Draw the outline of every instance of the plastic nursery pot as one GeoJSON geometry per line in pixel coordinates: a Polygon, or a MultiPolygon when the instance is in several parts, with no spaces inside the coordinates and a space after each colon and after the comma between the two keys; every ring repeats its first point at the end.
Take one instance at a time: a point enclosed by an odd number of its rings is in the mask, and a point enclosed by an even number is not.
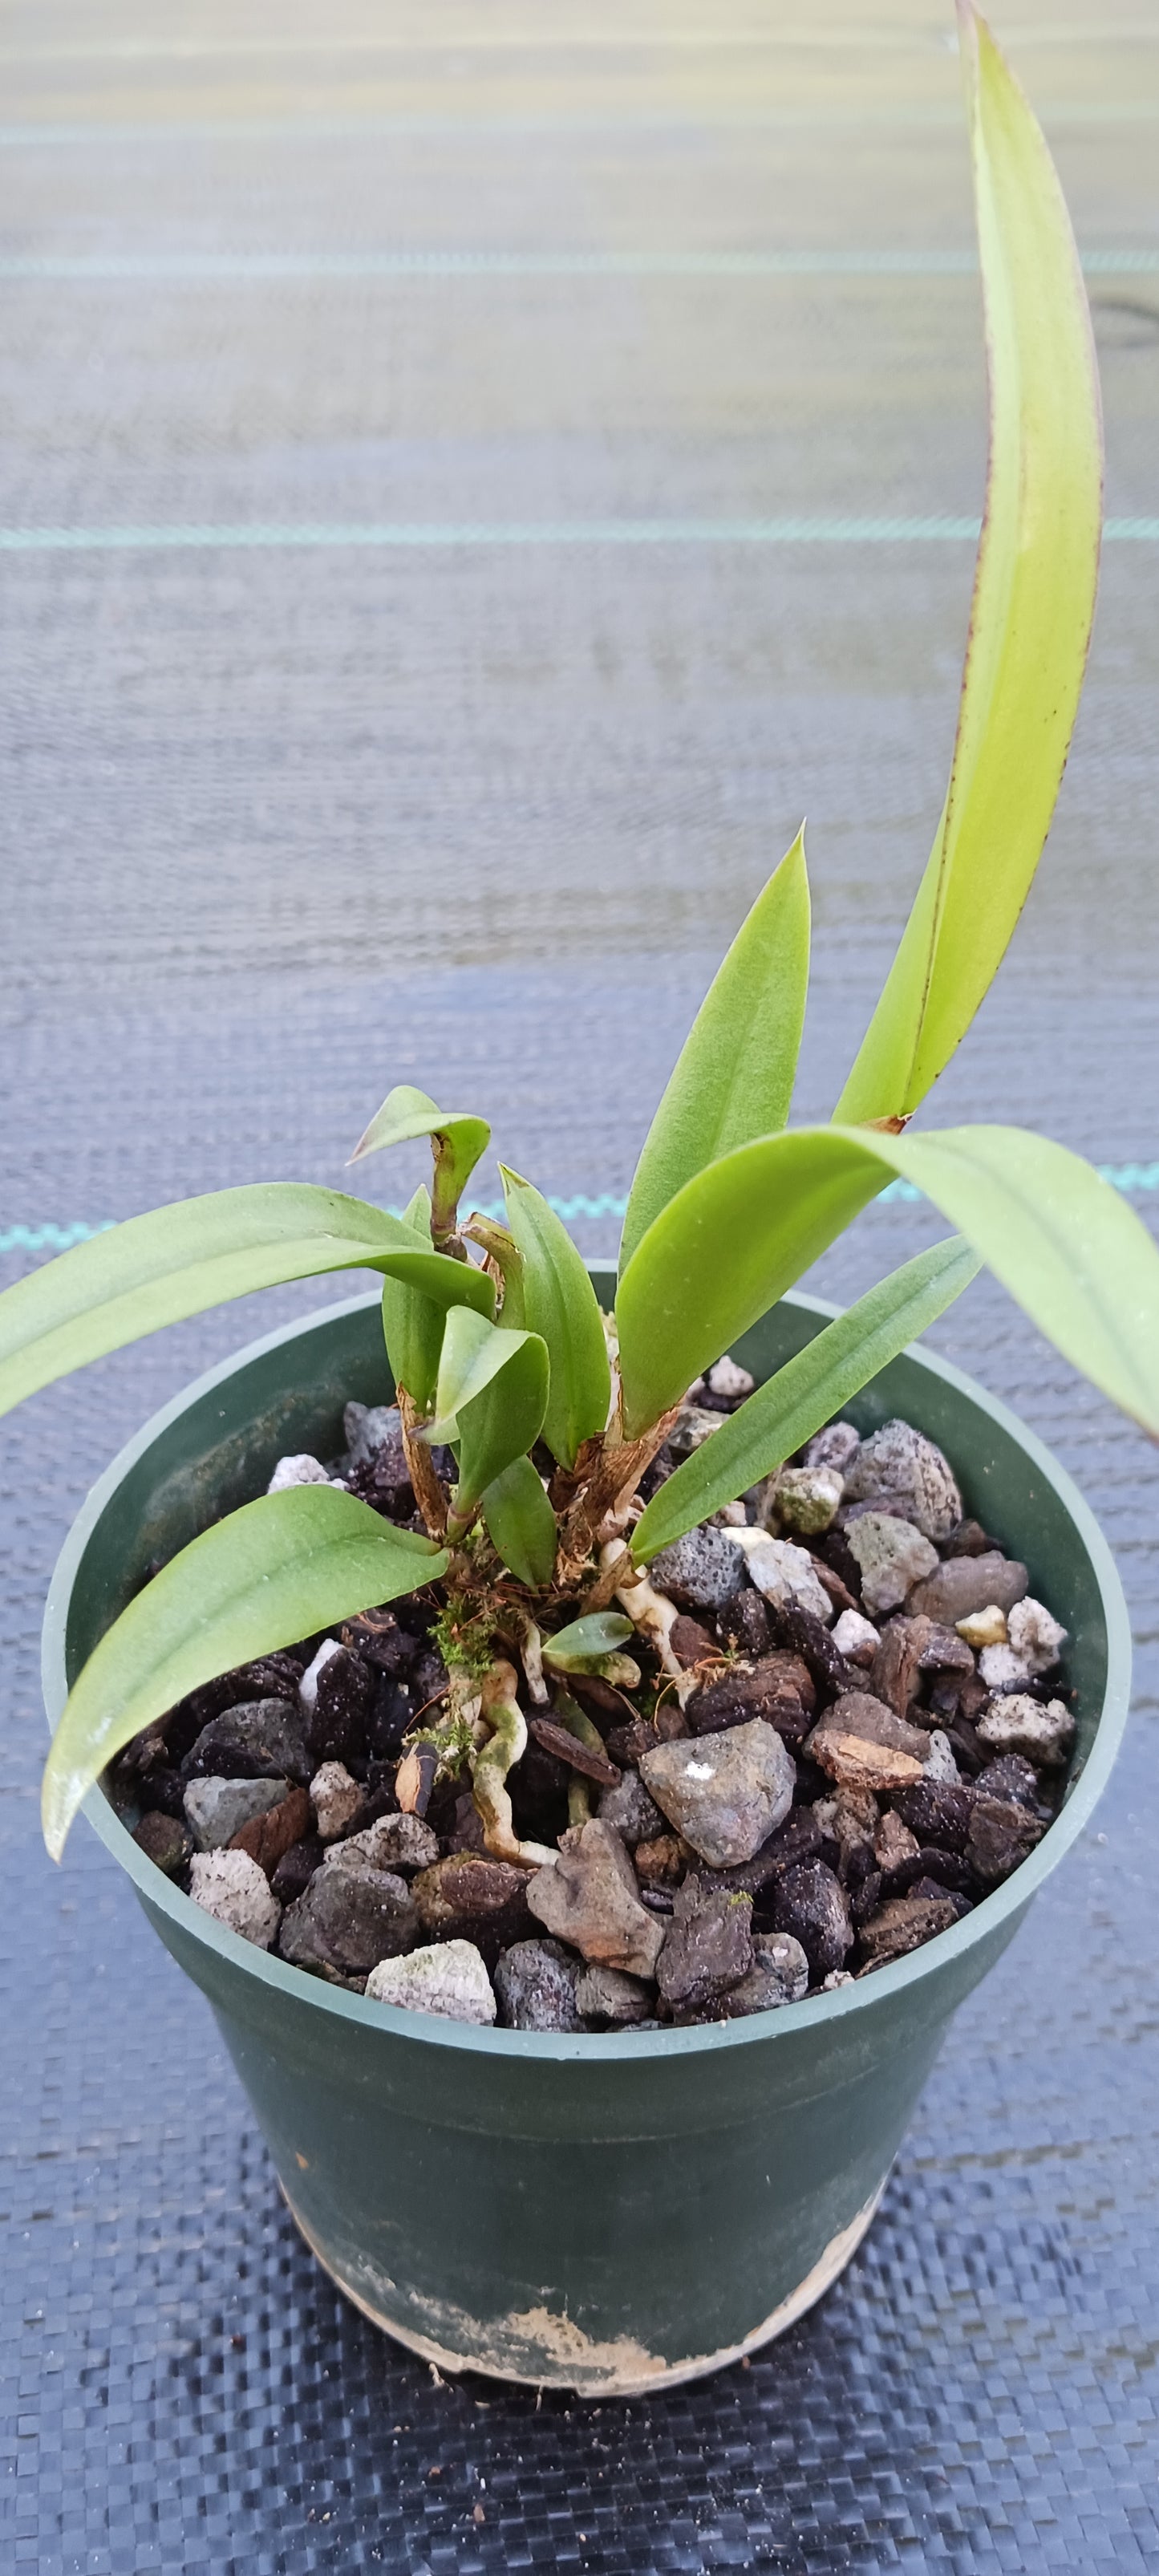
{"type": "MultiPolygon", "coordinates": [[[[780,2333],[835,2281],[868,2227],[904,2129],[954,2011],[1005,1948],[1035,1892],[1090,1816],[1117,1749],[1128,1701],[1130,1631],[1108,1546],[1077,1491],[1038,1441],[975,1384],[941,1361],[915,1352],[896,1360],[848,1410],[864,1431],[900,1413],[947,1449],[971,1512],[1029,1567],[1031,1585],[1071,1631],[1079,1752],[1063,1812],[1013,1878],[925,1948],[828,1996],[731,2023],[648,2033],[570,2036],[484,2030],[376,2004],[316,1979],[230,1934],[155,1871],[97,1789],[85,1814],[125,1869],[165,1946],[208,1997],[265,2135],[293,2219],[329,2274],[371,2319],[430,2362],[601,2396],[646,2392],[709,2372],[780,2333]]],[[[342,1402],[390,1397],[377,1293],[331,1307],[244,1350],[161,1411],[123,1452],[88,1499],[60,1558],[45,1617],[43,1687],[53,1725],[82,1661],[157,1557],[170,1555],[218,1512],[261,1491],[280,1453],[340,1451],[342,1402]]],[[[834,1310],[801,1295],[785,1299],[736,1348],[762,1377],[807,1341],[834,1310]]],[[[596,1287],[609,1303],[614,1282],[597,1270],[596,1287]]]]}

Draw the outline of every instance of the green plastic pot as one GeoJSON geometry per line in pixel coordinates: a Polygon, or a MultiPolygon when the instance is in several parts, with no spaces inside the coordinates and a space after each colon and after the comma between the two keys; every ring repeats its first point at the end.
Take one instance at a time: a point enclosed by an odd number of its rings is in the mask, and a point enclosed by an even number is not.
{"type": "MultiPolygon", "coordinates": [[[[947,1363],[915,1351],[896,1360],[848,1410],[864,1432],[896,1413],[919,1425],[950,1454],[971,1512],[1029,1567],[1031,1584],[1070,1630],[1079,1748],[1064,1808],[1030,1859],[961,1923],[909,1957],[827,1996],[729,2024],[649,2033],[577,2037],[483,2030],[379,2005],[330,1986],[234,1937],[155,1871],[98,1789],[84,1812],[126,1871],[164,1944],[208,1998],[264,2133],[292,2217],[330,2275],[371,2319],[430,2362],[603,2397],[656,2389],[712,2371],[784,2331],[840,2274],[870,2222],[904,2130],[954,2012],[1008,1944],[1035,1892],[1087,1820],[1107,1778],[1127,1713],[1130,1648],[1126,1610],[1111,1555],[1084,1501],[1041,1443],[1002,1406],[947,1363]]],[[[377,1295],[371,1292],[251,1345],[161,1411],[115,1461],[80,1513],[56,1570],[44,1621],[44,1695],[53,1726],[83,1660],[157,1557],[172,1554],[219,1512],[261,1491],[279,1454],[340,1451],[342,1403],[390,1398],[377,1295]]],[[[812,1337],[834,1309],[799,1295],[784,1299],[737,1347],[743,1362],[763,1377],[812,1337]]],[[[596,1287],[609,1303],[614,1282],[597,1270],[596,1287]]]]}

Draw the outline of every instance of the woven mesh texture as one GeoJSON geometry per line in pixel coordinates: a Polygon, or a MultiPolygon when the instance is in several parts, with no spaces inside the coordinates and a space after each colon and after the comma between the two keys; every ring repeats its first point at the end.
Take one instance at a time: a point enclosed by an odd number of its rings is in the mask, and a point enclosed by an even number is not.
{"type": "MultiPolygon", "coordinates": [[[[666,2397],[596,2408],[474,2381],[442,2385],[341,2301],[297,2240],[208,2012],[157,1946],[109,1858],[81,1828],[56,1875],[37,1840],[39,1613],[69,1517],[117,1444],[194,1372],[320,1294],[286,1291],[201,1320],[47,1393],[5,1426],[2,1530],[3,2160],[0,2166],[0,2564],[42,2576],[313,2576],[470,2576],[557,2566],[600,2576],[1159,2565],[1156,1846],[1158,1476],[1153,1452],[1059,1362],[991,1284],[981,1281],[931,1338],[1017,1406],[1081,1481],[1120,1555],[1140,1636],[1136,1714],[1104,1808],[950,2038],[867,2240],[823,2306],[752,2363],[666,2397]]],[[[969,544],[521,544],[11,551],[0,601],[8,673],[2,1225],[102,1221],[182,1193],[270,1175],[343,1183],[343,1156],[391,1081],[439,1082],[492,1116],[503,1153],[556,1194],[618,1197],[684,1026],[746,902],[809,808],[819,952],[799,1111],[825,1114],[860,1030],[937,815],[969,587],[969,544]]],[[[415,8],[42,4],[4,19],[2,164],[14,260],[105,263],[103,274],[10,276],[4,520],[16,530],[502,522],[976,514],[983,471],[977,286],[928,262],[970,245],[968,187],[947,26],[917,0],[807,12],[563,6],[536,30],[465,0],[415,8]],[[447,254],[811,252],[818,273],[742,281],[691,276],[321,275],[319,259],[408,250],[447,254]],[[313,274],[174,277],[171,265],[293,255],[313,274]],[[850,253],[906,252],[910,274],[853,274],[850,253]]],[[[1110,549],[1088,696],[1049,859],[1012,958],[939,1097],[939,1115],[1026,1119],[1107,1163],[1155,1159],[1154,548],[1110,549]]],[[[1043,103],[1084,250],[1154,256],[1159,49],[1022,0],[1016,62],[1043,103]]],[[[1159,275],[1093,280],[1108,413],[1110,508],[1154,514],[1159,275]]],[[[874,1209],[810,1284],[844,1298],[941,1230],[920,1205],[874,1209]]],[[[405,1155],[368,1185],[398,1204],[418,1176],[405,1155]]]]}

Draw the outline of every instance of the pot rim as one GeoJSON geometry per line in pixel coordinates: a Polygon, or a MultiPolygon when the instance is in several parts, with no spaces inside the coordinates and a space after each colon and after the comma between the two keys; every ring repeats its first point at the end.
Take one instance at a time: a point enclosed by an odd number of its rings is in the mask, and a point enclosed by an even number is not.
{"type": "MultiPolygon", "coordinates": [[[[1124,1730],[1130,1700],[1131,1640],[1128,1612],[1116,1564],[1100,1526],[1077,1486],[1045,1445],[1013,1411],[953,1364],[916,1343],[902,1354],[953,1388],[1014,1439],[1063,1503],[1086,1549],[1099,1590],[1107,1629],[1107,1675],[1103,1703],[1089,1754],[1068,1792],[1063,1808],[1031,1855],[963,1920],[905,1957],[829,1993],[731,2021],[652,2031],[569,2034],[515,2031],[471,2025],[366,2000],[273,1956],[220,1924],[164,1876],[135,1843],[98,1784],[80,1810],[154,1912],[168,1917],[183,1934],[287,1998],[371,2031],[466,2054],[562,2063],[632,2062],[770,2044],[869,2010],[950,1964],[1027,1904],[1075,1840],[1105,1788],[1124,1730]]],[[[380,1304],[377,1289],[324,1306],[247,1344],[187,1385],[126,1443],[90,1491],[70,1529],[51,1577],[42,1631],[42,1689],[51,1732],[68,1698],[64,1650],[68,1607],[76,1574],[97,1523],[127,1472],[185,1410],[256,1359],[333,1320],[380,1304]]],[[[782,1301],[828,1320],[843,1310],[832,1302],[791,1290],[782,1301]]],[[[612,1266],[592,1260],[594,1272],[612,1266]]]]}

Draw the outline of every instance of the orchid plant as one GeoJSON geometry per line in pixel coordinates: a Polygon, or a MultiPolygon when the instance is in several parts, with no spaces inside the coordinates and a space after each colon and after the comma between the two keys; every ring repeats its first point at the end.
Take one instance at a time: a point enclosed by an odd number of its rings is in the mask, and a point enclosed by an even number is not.
{"type": "Polygon", "coordinates": [[[963,6],[962,37],[989,356],[990,446],[986,504],[950,781],[931,856],[882,994],[828,1126],[787,1127],[806,997],[810,928],[804,844],[799,835],[744,921],[697,1016],[645,1140],[628,1201],[613,1317],[601,1313],[585,1264],[545,1197],[502,1166],[506,1222],[462,1212],[471,1175],[490,1140],[487,1123],[406,1086],[392,1090],[353,1159],[429,1135],[434,1173],[401,1217],[318,1186],[279,1184],[231,1189],[139,1216],[50,1264],[0,1298],[0,1403],[7,1408],[66,1371],[217,1302],[286,1281],[362,1267],[382,1276],[383,1329],[424,1533],[395,1527],[347,1490],[317,1483],[264,1495],[204,1531],[150,1582],[101,1640],[75,1684],[46,1765],[43,1830],[56,1857],[81,1800],[111,1756],[187,1693],[221,1672],[423,1587],[438,1586],[450,1690],[424,1732],[444,1766],[470,1772],[489,1847],[506,1858],[554,1859],[517,1840],[505,1781],[527,1738],[517,1670],[542,1700],[544,1671],[602,1666],[638,1630],[670,1673],[672,1609],[646,1575],[656,1553],[775,1470],[957,1296],[984,1261],[1066,1358],[1150,1432],[1159,1436],[1159,1254],[1136,1215],[1090,1166],[1055,1142],[1003,1125],[911,1133],[910,1123],[972,1020],[1010,941],[1046,837],[1077,709],[1095,599],[1101,500],[1100,404],[1086,301],[1064,202],[1042,135],[983,21],[963,6]],[[638,1488],[691,1384],[787,1290],[891,1179],[917,1185],[956,1230],[839,1315],[641,1503],[638,1488]]]}

